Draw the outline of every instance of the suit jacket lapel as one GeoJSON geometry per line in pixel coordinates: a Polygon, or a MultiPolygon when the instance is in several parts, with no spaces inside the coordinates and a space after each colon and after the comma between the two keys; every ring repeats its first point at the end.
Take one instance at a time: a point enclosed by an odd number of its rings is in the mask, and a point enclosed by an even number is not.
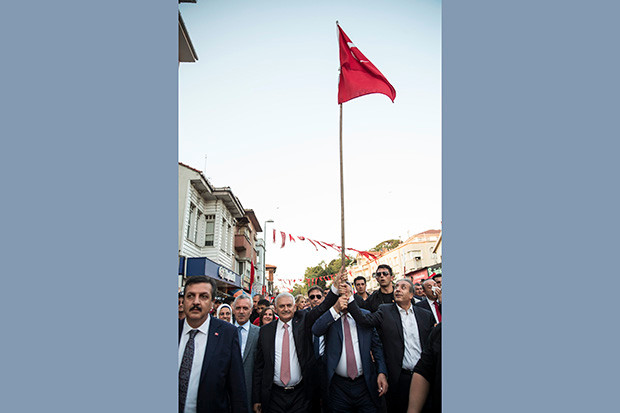
{"type": "MultiPolygon", "coordinates": [[[[367,350],[370,351],[370,342],[366,348],[366,343],[367,337],[371,337],[363,333],[358,323],[356,323],[356,328],[357,332],[360,351],[361,354],[366,354],[367,350]]],[[[363,356],[362,358],[362,364],[363,362],[363,356]]]]}
{"type": "MultiPolygon", "coordinates": [[[[246,345],[244,351],[242,355],[242,361],[244,364],[246,360],[249,353],[250,343],[252,333],[252,329],[248,326],[248,331],[246,339],[246,345]]],[[[240,340],[239,344],[240,348],[242,344],[240,340]]]]}
{"type": "Polygon", "coordinates": [[[292,325],[293,335],[298,358],[301,362],[303,359],[303,348],[304,350],[303,343],[300,336],[302,334],[301,329],[300,322],[300,318],[294,316],[291,323],[292,325]]]}
{"type": "Polygon", "coordinates": [[[214,321],[214,318],[211,318],[208,332],[207,343],[203,359],[203,363],[201,373],[201,381],[207,370],[210,362],[214,355],[216,349],[219,343],[219,328],[214,321]]]}
{"type": "Polygon", "coordinates": [[[248,356],[249,356],[250,350],[254,341],[255,341],[255,337],[257,336],[258,332],[250,326],[249,328],[248,335],[246,339],[246,344],[244,352],[242,361],[245,362],[248,356]]]}
{"type": "Polygon", "coordinates": [[[393,318],[396,324],[396,328],[403,343],[404,343],[404,336],[401,318],[400,315],[398,308],[398,304],[394,303],[390,308],[393,314],[393,318]]]}
{"type": "MultiPolygon", "coordinates": [[[[432,324],[428,326],[428,317],[424,317],[423,312],[421,311],[417,311],[414,307],[414,313],[416,320],[419,335],[420,339],[420,343],[423,349],[424,349],[426,342],[422,339],[428,334],[425,334],[425,329],[427,333],[432,328],[432,324]]],[[[434,321],[434,316],[432,316],[432,317],[434,321]]]]}
{"type": "Polygon", "coordinates": [[[337,320],[335,321],[336,327],[337,335],[339,339],[339,348],[341,348],[344,341],[343,333],[343,329],[342,316],[337,320]]]}
{"type": "Polygon", "coordinates": [[[267,340],[267,344],[271,347],[267,351],[272,367],[275,366],[275,344],[276,336],[278,321],[274,319],[274,321],[262,327],[268,329],[268,334],[265,334],[266,337],[271,337],[271,339],[267,340]]]}

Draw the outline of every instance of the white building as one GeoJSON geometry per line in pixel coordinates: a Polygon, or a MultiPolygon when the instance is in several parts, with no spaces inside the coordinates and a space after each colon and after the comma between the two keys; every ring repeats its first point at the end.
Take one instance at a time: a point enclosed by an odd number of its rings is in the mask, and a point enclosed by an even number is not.
{"type": "Polygon", "coordinates": [[[373,276],[378,266],[385,263],[391,267],[395,280],[402,279],[405,275],[416,277],[418,273],[422,274],[425,269],[441,263],[441,258],[434,252],[435,246],[441,234],[441,230],[429,230],[424,232],[414,235],[393,249],[379,253],[379,257],[375,260],[370,260],[359,255],[356,259],[357,263],[348,268],[350,281],[360,275],[366,277],[368,290],[375,290],[379,288],[377,281],[373,276]]]}
{"type": "Polygon", "coordinates": [[[264,275],[265,244],[263,238],[258,238],[255,244],[256,258],[255,268],[256,270],[255,275],[255,279],[252,290],[252,294],[261,293],[263,284],[262,283],[264,275]]]}
{"type": "Polygon", "coordinates": [[[205,257],[216,263],[234,271],[236,265],[234,245],[235,227],[238,219],[242,218],[245,212],[241,204],[229,188],[215,188],[207,180],[200,171],[179,162],[179,177],[178,250],[179,256],[190,257],[205,257]]]}

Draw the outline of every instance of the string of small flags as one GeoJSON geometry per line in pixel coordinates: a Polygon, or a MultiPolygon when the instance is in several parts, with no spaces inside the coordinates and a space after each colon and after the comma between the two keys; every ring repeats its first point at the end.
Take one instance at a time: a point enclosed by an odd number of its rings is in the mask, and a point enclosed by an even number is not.
{"type": "MultiPolygon", "coordinates": [[[[304,242],[306,241],[312,244],[317,252],[319,250],[319,246],[325,249],[331,248],[341,254],[342,247],[333,243],[329,243],[322,241],[311,239],[305,236],[294,236],[291,234],[283,231],[279,231],[281,240],[281,244],[280,248],[284,248],[288,239],[289,244],[297,242],[297,240],[304,242]]],[[[378,256],[368,251],[364,251],[351,248],[346,248],[347,251],[352,251],[357,253],[370,260],[374,260],[378,258],[378,256]]],[[[275,245],[278,230],[273,229],[273,242],[275,245]]],[[[352,258],[349,256],[345,254],[346,258],[352,258]]]]}
{"type": "MultiPolygon", "coordinates": [[[[291,287],[296,284],[306,282],[309,286],[312,285],[318,284],[319,281],[328,281],[333,280],[336,274],[331,274],[331,275],[307,278],[283,279],[282,278],[278,279],[278,283],[282,283],[289,287],[291,287]]],[[[351,274],[351,271],[348,271],[348,274],[351,274]]]]}

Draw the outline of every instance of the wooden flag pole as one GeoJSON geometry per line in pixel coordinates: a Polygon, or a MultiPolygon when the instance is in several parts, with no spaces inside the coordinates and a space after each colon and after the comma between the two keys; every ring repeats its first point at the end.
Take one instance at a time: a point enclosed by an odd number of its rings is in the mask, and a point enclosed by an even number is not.
{"type": "MultiPolygon", "coordinates": [[[[345,268],[345,235],[344,212],[344,190],[343,167],[343,140],[342,135],[343,113],[343,107],[341,102],[340,105],[340,111],[339,134],[340,158],[340,184],[341,206],[341,267],[340,272],[344,274],[345,268]]],[[[338,36],[339,38],[339,31],[338,29],[339,25],[338,21],[336,21],[338,36]]]]}
{"type": "Polygon", "coordinates": [[[343,144],[342,131],[343,107],[341,102],[340,107],[340,140],[339,138],[340,146],[340,184],[341,206],[341,272],[344,273],[345,267],[345,235],[344,212],[344,196],[343,163],[343,144]]]}

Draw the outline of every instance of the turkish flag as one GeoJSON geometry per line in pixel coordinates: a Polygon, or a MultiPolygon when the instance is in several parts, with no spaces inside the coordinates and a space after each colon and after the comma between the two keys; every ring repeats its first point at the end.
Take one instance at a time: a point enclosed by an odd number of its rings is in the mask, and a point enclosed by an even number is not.
{"type": "Polygon", "coordinates": [[[341,67],[338,94],[338,103],[340,104],[363,95],[378,93],[384,94],[394,101],[396,93],[393,87],[382,74],[361,52],[338,25],[339,35],[340,61],[341,67]]]}
{"type": "Polygon", "coordinates": [[[249,285],[250,293],[252,290],[252,286],[254,282],[255,278],[255,270],[253,261],[251,261],[250,281],[249,285]]]}

